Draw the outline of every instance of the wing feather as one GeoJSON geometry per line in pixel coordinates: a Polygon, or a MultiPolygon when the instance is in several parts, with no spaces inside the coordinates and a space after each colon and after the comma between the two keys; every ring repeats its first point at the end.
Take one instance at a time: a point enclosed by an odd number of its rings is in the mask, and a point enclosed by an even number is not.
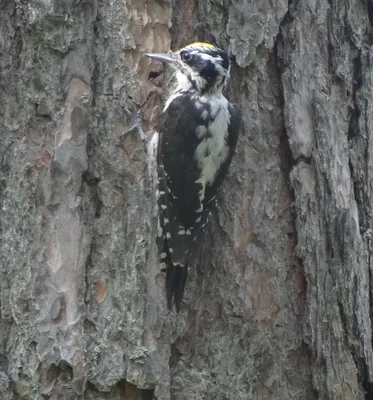
{"type": "Polygon", "coordinates": [[[164,114],[160,134],[157,157],[160,186],[160,191],[164,197],[164,201],[160,205],[161,218],[163,219],[163,225],[169,234],[167,239],[169,246],[172,250],[171,257],[175,264],[186,265],[186,255],[192,235],[187,234],[193,227],[198,216],[197,210],[201,208],[201,204],[198,193],[202,186],[198,183],[199,171],[194,160],[195,149],[198,144],[198,140],[195,134],[197,126],[204,123],[189,96],[180,96],[171,102],[164,114]]]}

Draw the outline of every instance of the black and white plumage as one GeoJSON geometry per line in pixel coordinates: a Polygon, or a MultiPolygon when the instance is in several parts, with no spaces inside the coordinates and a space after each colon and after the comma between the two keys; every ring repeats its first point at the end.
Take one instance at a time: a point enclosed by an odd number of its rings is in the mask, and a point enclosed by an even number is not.
{"type": "Polygon", "coordinates": [[[240,123],[240,114],[237,108],[228,102],[222,92],[229,74],[230,66],[229,58],[223,50],[206,43],[194,43],[174,53],[166,54],[146,54],[151,58],[167,63],[176,70],[177,87],[165,104],[157,149],[157,162],[161,237],[162,241],[161,258],[166,267],[166,292],[169,309],[175,302],[176,310],[180,310],[187,274],[188,267],[193,261],[193,253],[191,249],[196,247],[195,242],[200,240],[201,232],[208,222],[209,207],[215,198],[216,192],[225,177],[236,147],[240,123]]]}

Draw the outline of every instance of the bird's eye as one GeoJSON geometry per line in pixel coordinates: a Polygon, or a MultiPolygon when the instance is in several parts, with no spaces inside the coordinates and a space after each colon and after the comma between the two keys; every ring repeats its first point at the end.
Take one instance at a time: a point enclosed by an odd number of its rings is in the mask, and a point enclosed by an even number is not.
{"type": "Polygon", "coordinates": [[[180,54],[182,60],[188,62],[186,61],[190,61],[192,58],[192,54],[191,54],[186,51],[182,51],[180,54]]]}

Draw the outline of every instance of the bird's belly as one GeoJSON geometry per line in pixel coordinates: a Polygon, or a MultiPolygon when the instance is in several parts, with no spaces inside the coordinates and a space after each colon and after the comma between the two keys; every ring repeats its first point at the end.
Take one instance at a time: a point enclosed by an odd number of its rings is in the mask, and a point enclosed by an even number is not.
{"type": "Polygon", "coordinates": [[[196,157],[198,161],[198,165],[200,170],[200,177],[198,181],[205,187],[213,183],[216,174],[220,167],[224,162],[227,158],[228,154],[228,149],[225,143],[225,137],[216,137],[212,136],[214,137],[207,138],[201,141],[196,150],[196,157]]]}

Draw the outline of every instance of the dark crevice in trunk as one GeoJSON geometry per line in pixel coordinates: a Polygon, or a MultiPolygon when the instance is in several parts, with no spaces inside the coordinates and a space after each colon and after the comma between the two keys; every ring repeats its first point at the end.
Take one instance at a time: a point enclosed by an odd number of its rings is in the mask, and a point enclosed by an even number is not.
{"type": "MultiPolygon", "coordinates": [[[[366,235],[367,244],[368,248],[368,267],[369,289],[369,296],[370,314],[371,332],[373,332],[373,276],[371,262],[372,253],[371,244],[371,234],[369,231],[366,235]]],[[[368,400],[373,399],[373,383],[368,380],[369,374],[368,367],[364,358],[364,365],[365,375],[363,381],[363,387],[365,391],[365,399],[368,400]]]]}
{"type": "MultiPolygon", "coordinates": [[[[284,70],[284,64],[280,50],[283,46],[283,35],[282,33],[293,20],[293,18],[289,10],[288,10],[282,21],[279,29],[279,33],[276,38],[274,48],[274,57],[275,59],[274,66],[278,90],[278,106],[281,111],[280,122],[281,120],[279,154],[281,161],[280,167],[284,177],[286,187],[288,188],[291,197],[292,203],[293,205],[295,201],[295,193],[290,180],[290,175],[293,168],[297,162],[293,157],[285,124],[285,117],[284,110],[285,104],[284,89],[282,79],[282,74],[284,70]]],[[[296,221],[296,217],[294,209],[292,211],[292,223],[295,234],[294,249],[294,255],[297,242],[296,221]]],[[[302,260],[297,257],[298,261],[297,264],[304,271],[302,260]]],[[[307,160],[307,164],[311,162],[311,160],[307,160]]],[[[290,7],[290,1],[289,3],[289,9],[290,7]]]]}
{"type": "Polygon", "coordinates": [[[355,350],[349,339],[348,324],[348,318],[345,312],[345,308],[342,301],[338,299],[338,307],[341,324],[343,328],[343,335],[345,344],[350,350],[355,359],[355,363],[357,364],[355,354],[355,350]]]}
{"type": "Polygon", "coordinates": [[[353,59],[353,73],[352,94],[353,108],[350,109],[351,116],[350,119],[348,133],[348,139],[351,140],[359,135],[360,131],[359,122],[360,114],[361,114],[356,95],[358,90],[362,87],[362,70],[361,53],[359,50],[359,55],[353,59]]]}
{"type": "Polygon", "coordinates": [[[178,350],[177,346],[177,342],[172,344],[171,345],[171,354],[169,360],[169,365],[171,371],[177,364],[179,360],[182,355],[182,353],[178,350]]]}
{"type": "MultiPolygon", "coordinates": [[[[101,210],[103,206],[103,203],[100,198],[98,192],[98,186],[100,179],[96,178],[90,173],[88,168],[82,175],[82,184],[80,192],[81,199],[89,198],[91,201],[82,203],[82,211],[84,223],[88,225],[92,231],[93,228],[93,221],[101,216],[101,210]],[[89,192],[88,196],[83,192],[89,192]]],[[[90,271],[94,263],[92,260],[92,256],[95,252],[96,236],[92,234],[92,237],[89,250],[85,264],[84,271],[84,278],[85,284],[84,288],[85,292],[84,295],[84,303],[88,310],[90,306],[93,282],[90,279],[90,271]]]]}
{"type": "Polygon", "coordinates": [[[365,400],[369,400],[373,399],[373,383],[368,380],[367,376],[366,376],[363,381],[363,387],[365,391],[365,400]]]}
{"type": "Polygon", "coordinates": [[[125,399],[148,400],[156,400],[154,393],[154,389],[143,389],[136,386],[128,382],[124,379],[122,379],[114,386],[110,392],[105,392],[100,390],[96,385],[89,381],[87,383],[87,387],[91,394],[100,393],[100,398],[110,399],[119,395],[121,398],[125,399]]]}
{"type": "Polygon", "coordinates": [[[373,25],[373,0],[367,0],[367,5],[369,21],[372,27],[373,25]]]}
{"type": "Polygon", "coordinates": [[[98,36],[100,31],[100,26],[101,20],[99,16],[99,12],[97,9],[96,19],[93,23],[93,39],[92,43],[93,43],[92,49],[93,69],[91,80],[92,97],[91,106],[94,109],[96,105],[96,98],[99,78],[100,74],[98,69],[99,63],[98,59],[97,50],[96,50],[98,46],[99,40],[98,36]]]}
{"type": "MultiPolygon", "coordinates": [[[[100,218],[103,205],[103,203],[99,196],[98,191],[98,185],[100,181],[100,179],[95,177],[90,173],[88,168],[88,170],[83,173],[82,178],[82,185],[86,184],[87,189],[89,190],[90,198],[92,200],[92,204],[91,205],[94,209],[95,210],[88,212],[91,214],[95,213],[94,214],[95,219],[96,218],[100,218]]],[[[88,217],[88,219],[92,218],[94,216],[93,215],[88,217]]],[[[91,221],[85,221],[89,223],[91,221]]]]}
{"type": "MultiPolygon", "coordinates": [[[[353,60],[352,101],[353,105],[350,110],[350,119],[348,133],[348,139],[351,147],[350,151],[349,166],[351,175],[353,182],[355,200],[357,205],[359,222],[362,239],[366,241],[368,252],[368,275],[369,297],[371,324],[371,331],[373,331],[373,321],[372,317],[373,303],[373,279],[371,265],[371,229],[369,219],[369,192],[364,177],[368,177],[368,162],[369,158],[368,149],[368,140],[361,133],[360,125],[361,109],[357,96],[359,89],[363,86],[362,71],[362,54],[360,49],[357,49],[358,54],[353,60]],[[362,144],[364,148],[364,156],[355,160],[352,159],[353,152],[357,151],[358,143],[362,144]]],[[[367,363],[364,357],[357,359],[355,351],[353,355],[359,371],[360,380],[365,391],[365,400],[373,399],[373,383],[369,381],[369,372],[367,363]]],[[[368,117],[364,116],[365,120],[368,117]]]]}
{"type": "MultiPolygon", "coordinates": [[[[281,130],[279,150],[279,154],[281,161],[281,170],[293,204],[294,204],[296,199],[294,189],[291,183],[290,175],[292,170],[297,163],[302,161],[308,164],[312,164],[312,159],[302,156],[295,160],[292,153],[285,124],[285,97],[282,77],[285,67],[284,61],[282,57],[281,51],[284,41],[283,33],[288,30],[294,19],[290,11],[292,2],[289,0],[289,8],[280,25],[279,29],[279,33],[276,38],[274,47],[275,69],[276,80],[278,81],[278,96],[279,108],[281,111],[281,130]]],[[[294,235],[293,252],[295,264],[301,271],[303,277],[304,287],[304,303],[306,306],[307,281],[304,269],[303,260],[296,255],[296,248],[298,241],[298,233],[296,227],[296,222],[297,216],[294,207],[291,212],[294,235]]],[[[305,339],[302,343],[301,350],[309,360],[313,359],[312,354],[312,350],[305,339]]],[[[318,398],[317,390],[314,390],[312,377],[309,382],[310,388],[310,398],[318,398]]],[[[305,306],[300,317],[305,324],[306,319],[307,307],[305,306]]],[[[313,365],[310,362],[310,371],[313,365]]]]}
{"type": "Polygon", "coordinates": [[[282,75],[284,68],[283,61],[280,54],[279,49],[280,44],[283,42],[282,29],[292,21],[291,13],[288,11],[284,18],[280,27],[280,32],[276,38],[274,49],[276,81],[277,80],[279,109],[281,110],[281,129],[279,152],[281,163],[281,169],[285,178],[287,186],[291,192],[292,200],[295,200],[293,189],[290,182],[290,173],[295,164],[295,161],[293,157],[289,142],[289,139],[286,131],[284,109],[285,102],[284,95],[284,90],[282,80],[282,75]]]}

